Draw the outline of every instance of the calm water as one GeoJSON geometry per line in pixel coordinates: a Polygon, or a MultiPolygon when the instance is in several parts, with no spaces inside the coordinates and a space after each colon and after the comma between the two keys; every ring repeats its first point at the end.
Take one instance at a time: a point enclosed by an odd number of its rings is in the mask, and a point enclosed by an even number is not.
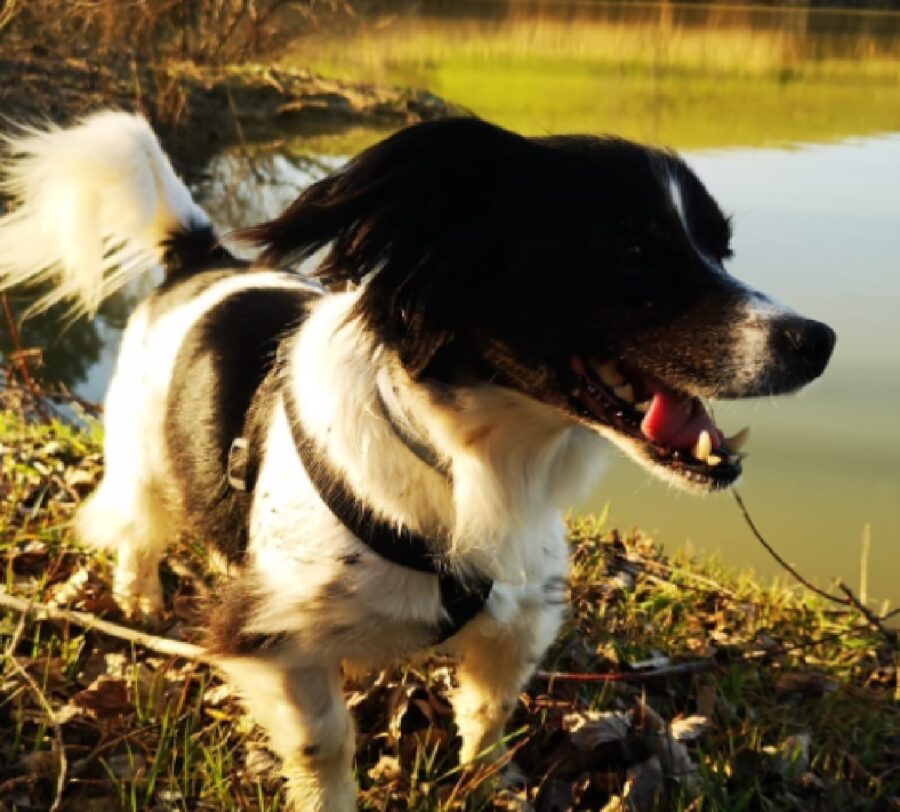
{"type": "MultiPolygon", "coordinates": [[[[797,397],[718,406],[717,418],[727,431],[750,423],[753,432],[741,490],[759,525],[786,556],[823,586],[835,575],[857,587],[862,529],[871,526],[868,595],[900,602],[900,134],[900,15],[729,10],[646,5],[628,8],[567,3],[509,8],[504,3],[454,4],[426,15],[364,18],[337,34],[299,41],[287,60],[350,76],[425,86],[486,117],[525,132],[613,132],[679,148],[736,222],[732,273],[836,328],[840,339],[826,378],[797,397]]],[[[578,510],[610,508],[611,524],[642,527],[671,549],[690,543],[735,565],[752,565],[768,575],[777,572],[751,538],[728,496],[702,499],[669,491],[628,461],[615,459],[595,495],[578,510]]],[[[212,180],[200,191],[215,220],[227,228],[277,213],[296,191],[381,134],[367,129],[307,137],[261,150],[252,171],[236,156],[219,156],[210,166],[212,180]]],[[[99,399],[107,381],[126,304],[115,302],[95,324],[77,326],[54,342],[52,322],[38,322],[28,328],[31,344],[49,343],[50,373],[74,383],[85,396],[99,399]]]]}

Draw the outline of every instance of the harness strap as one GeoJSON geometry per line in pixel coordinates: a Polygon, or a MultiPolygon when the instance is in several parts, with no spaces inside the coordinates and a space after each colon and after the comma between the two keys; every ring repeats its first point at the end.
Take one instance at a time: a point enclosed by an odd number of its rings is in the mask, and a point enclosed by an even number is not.
{"type": "Polygon", "coordinates": [[[437,575],[442,604],[447,616],[438,626],[433,644],[441,643],[451,637],[483,609],[493,585],[492,579],[481,578],[473,582],[464,582],[449,571],[444,557],[434,552],[426,538],[403,527],[398,528],[377,516],[372,509],[361,502],[349,488],[343,477],[333,471],[325,457],[317,450],[314,440],[304,432],[297,404],[289,384],[285,381],[280,386],[283,403],[295,446],[302,463],[319,496],[339,521],[357,538],[377,554],[389,562],[420,572],[437,575]]]}
{"type": "Polygon", "coordinates": [[[426,465],[447,479],[451,479],[450,462],[446,459],[441,457],[435,448],[426,442],[412,424],[399,401],[396,390],[389,380],[386,374],[379,374],[376,380],[375,393],[383,415],[393,431],[410,452],[426,465]]]}

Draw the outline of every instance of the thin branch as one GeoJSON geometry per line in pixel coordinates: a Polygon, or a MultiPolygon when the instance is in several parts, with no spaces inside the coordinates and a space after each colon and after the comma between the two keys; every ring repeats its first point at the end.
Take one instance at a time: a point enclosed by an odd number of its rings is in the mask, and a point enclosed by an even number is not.
{"type": "Polygon", "coordinates": [[[885,636],[886,639],[894,645],[897,645],[898,639],[898,632],[885,626],[883,622],[895,614],[896,611],[882,617],[880,617],[871,611],[842,581],[837,581],[837,587],[847,596],[847,601],[851,604],[863,614],[867,621],[885,636]]]}
{"type": "Polygon", "coordinates": [[[748,526],[758,541],[775,560],[800,583],[809,590],[823,598],[832,602],[847,606],[853,605],[851,601],[831,594],[817,587],[805,578],[781,556],[763,536],[754,523],[740,495],[737,490],[732,490],[732,494],[748,526]]]}
{"type": "Polygon", "coordinates": [[[844,593],[845,597],[841,598],[826,592],[818,588],[806,579],[794,568],[783,559],[773,547],[763,536],[754,523],[739,493],[733,489],[732,494],[747,524],[759,542],[774,559],[799,582],[809,590],[831,602],[847,607],[858,610],[869,623],[883,635],[889,644],[896,647],[898,640],[898,632],[888,628],[884,625],[884,621],[891,617],[894,613],[880,617],[870,610],[853,592],[846,584],[838,579],[836,586],[844,593]]]}
{"type": "Polygon", "coordinates": [[[10,609],[26,615],[31,615],[40,620],[66,621],[88,629],[94,629],[110,636],[125,640],[164,655],[208,663],[213,663],[214,657],[201,646],[145,633],[102,619],[90,613],[57,608],[45,604],[35,603],[10,595],[0,593],[0,608],[10,609]]]}
{"type": "Polygon", "coordinates": [[[603,683],[622,682],[644,682],[676,676],[688,675],[710,671],[720,668],[720,664],[711,658],[705,658],[647,671],[593,673],[536,671],[533,677],[548,682],[603,683]]]}

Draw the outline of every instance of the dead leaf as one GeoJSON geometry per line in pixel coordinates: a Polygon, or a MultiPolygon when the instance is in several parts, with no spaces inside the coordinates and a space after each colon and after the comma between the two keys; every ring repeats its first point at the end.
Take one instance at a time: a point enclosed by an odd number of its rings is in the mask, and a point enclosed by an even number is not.
{"type": "Polygon", "coordinates": [[[718,693],[718,686],[712,682],[708,682],[697,687],[697,711],[701,715],[711,719],[715,713],[718,693]]]}
{"type": "Polygon", "coordinates": [[[815,672],[795,672],[782,674],[776,684],[776,693],[779,697],[795,693],[799,693],[809,697],[817,698],[837,690],[837,683],[827,680],[823,674],[815,672]]]}
{"type": "Polygon", "coordinates": [[[369,776],[373,781],[380,782],[390,782],[399,779],[402,773],[399,757],[382,754],[376,764],[367,771],[369,776]]]}
{"type": "Polygon", "coordinates": [[[101,676],[88,687],[71,698],[70,703],[84,710],[91,715],[98,719],[110,718],[123,715],[132,709],[128,697],[128,693],[126,681],[117,677],[101,676]]]}
{"type": "Polygon", "coordinates": [[[808,770],[810,761],[810,752],[811,736],[808,731],[788,737],[777,747],[777,762],[779,771],[787,778],[795,778],[808,770]]]}
{"type": "Polygon", "coordinates": [[[678,741],[692,741],[698,738],[706,732],[711,726],[711,722],[706,716],[698,715],[691,715],[686,717],[674,719],[669,726],[672,736],[678,741]]]}
{"type": "Polygon", "coordinates": [[[133,781],[142,776],[146,768],[146,760],[141,754],[132,752],[118,755],[111,756],[106,762],[111,773],[120,780],[127,781],[133,781]]]}
{"type": "Polygon", "coordinates": [[[658,756],[654,756],[644,762],[633,767],[628,772],[628,777],[623,797],[627,804],[626,808],[635,812],[653,812],[658,809],[664,790],[664,771],[658,756]]]}
{"type": "Polygon", "coordinates": [[[604,744],[623,740],[629,732],[631,725],[631,720],[628,714],[620,712],[600,712],[589,711],[569,714],[563,718],[563,729],[567,730],[573,743],[578,749],[586,751],[593,750],[604,744]]]}
{"type": "Polygon", "coordinates": [[[19,769],[31,776],[40,777],[54,775],[58,767],[58,758],[50,751],[43,750],[26,753],[18,761],[19,769]]]}

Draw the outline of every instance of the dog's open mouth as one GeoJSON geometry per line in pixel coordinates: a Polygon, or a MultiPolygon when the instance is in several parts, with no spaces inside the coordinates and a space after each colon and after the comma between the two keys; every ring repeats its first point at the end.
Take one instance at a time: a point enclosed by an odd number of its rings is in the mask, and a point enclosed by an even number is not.
{"type": "Polygon", "coordinates": [[[720,430],[700,398],[675,390],[659,379],[627,364],[613,360],[602,361],[574,356],[569,361],[571,382],[568,392],[571,405],[581,418],[593,425],[600,424],[613,430],[618,439],[625,439],[629,451],[692,484],[707,490],[724,488],[732,484],[741,473],[742,450],[750,431],[745,428],[729,438],[720,430]]]}

